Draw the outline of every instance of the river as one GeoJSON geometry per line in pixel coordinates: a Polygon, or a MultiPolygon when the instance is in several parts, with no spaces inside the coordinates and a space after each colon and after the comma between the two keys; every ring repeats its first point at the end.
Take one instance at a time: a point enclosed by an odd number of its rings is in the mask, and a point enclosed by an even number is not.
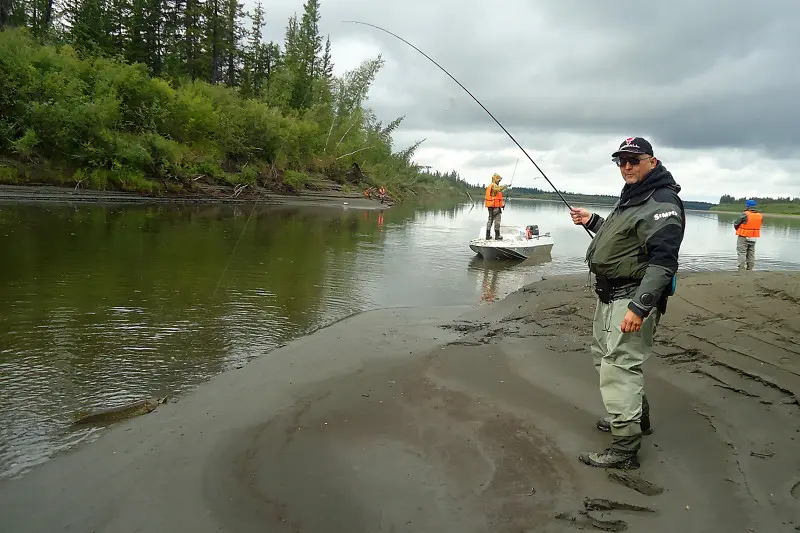
{"type": "MultiPolygon", "coordinates": [[[[565,206],[555,203],[511,199],[503,216],[503,224],[536,224],[555,238],[551,256],[520,264],[500,266],[479,261],[466,244],[485,225],[485,208],[468,204],[442,209],[415,209],[400,205],[384,211],[360,211],[337,207],[163,205],[5,204],[0,210],[0,478],[17,476],[80,442],[96,438],[99,428],[71,428],[73,413],[166,393],[179,396],[216,374],[263,355],[287,341],[356,312],[392,306],[481,304],[504,296],[541,276],[587,272],[582,258],[590,237],[571,223],[565,206]]],[[[681,271],[736,270],[735,239],[731,223],[736,214],[689,213],[681,260],[681,271]]],[[[757,270],[800,270],[800,219],[766,218],[757,251],[757,270]]]]}

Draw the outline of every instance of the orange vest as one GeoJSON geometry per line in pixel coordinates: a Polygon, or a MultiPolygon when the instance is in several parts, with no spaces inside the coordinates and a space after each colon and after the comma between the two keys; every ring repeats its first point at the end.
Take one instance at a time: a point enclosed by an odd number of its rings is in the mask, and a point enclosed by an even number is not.
{"type": "Polygon", "coordinates": [[[486,187],[485,198],[485,206],[489,208],[495,207],[500,208],[504,207],[502,191],[498,191],[495,196],[491,196],[492,187],[493,183],[486,187]]]}
{"type": "Polygon", "coordinates": [[[750,238],[756,238],[760,237],[760,231],[762,224],[762,214],[757,212],[747,211],[746,214],[748,219],[736,229],[736,235],[738,236],[750,238]]]}

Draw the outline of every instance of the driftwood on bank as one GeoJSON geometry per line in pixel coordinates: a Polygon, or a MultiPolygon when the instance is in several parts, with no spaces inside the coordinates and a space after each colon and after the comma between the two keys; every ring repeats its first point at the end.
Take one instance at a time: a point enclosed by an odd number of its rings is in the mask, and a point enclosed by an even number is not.
{"type": "Polygon", "coordinates": [[[159,405],[167,402],[167,396],[157,398],[153,397],[132,402],[123,405],[111,407],[93,411],[85,414],[79,414],[73,424],[78,425],[115,422],[149,413],[156,409],[159,405]]]}

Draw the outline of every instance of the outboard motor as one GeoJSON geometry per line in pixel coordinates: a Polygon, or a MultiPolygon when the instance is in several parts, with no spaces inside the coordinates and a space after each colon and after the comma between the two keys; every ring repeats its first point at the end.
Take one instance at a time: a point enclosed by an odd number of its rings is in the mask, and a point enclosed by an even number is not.
{"type": "Polygon", "coordinates": [[[539,234],[539,230],[538,225],[530,225],[526,226],[526,237],[529,239],[533,237],[534,236],[538,236],[539,234]]]}

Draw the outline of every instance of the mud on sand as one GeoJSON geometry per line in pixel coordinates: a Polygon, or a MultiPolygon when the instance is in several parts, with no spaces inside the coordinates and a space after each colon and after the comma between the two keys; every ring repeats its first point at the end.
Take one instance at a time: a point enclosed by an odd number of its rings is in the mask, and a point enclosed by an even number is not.
{"type": "Polygon", "coordinates": [[[362,314],[325,329],[215,379],[181,401],[116,427],[97,441],[39,467],[21,479],[0,482],[0,510],[4,531],[196,532],[536,532],[603,531],[783,533],[800,531],[800,303],[800,276],[796,273],[748,273],[683,275],[658,333],[656,355],[644,365],[655,433],[647,437],[641,453],[642,468],[632,472],[605,471],[582,465],[576,458],[581,451],[605,448],[611,438],[593,428],[603,409],[588,349],[594,299],[584,276],[554,278],[529,285],[500,302],[478,308],[398,309],[362,314]]]}

